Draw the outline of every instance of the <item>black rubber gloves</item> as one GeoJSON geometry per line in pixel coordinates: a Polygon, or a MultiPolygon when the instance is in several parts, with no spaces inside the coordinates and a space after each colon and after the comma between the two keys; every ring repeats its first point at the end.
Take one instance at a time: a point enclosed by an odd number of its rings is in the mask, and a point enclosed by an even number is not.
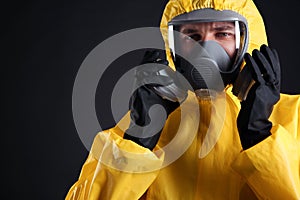
{"type": "MultiPolygon", "coordinates": [[[[160,136],[163,126],[168,115],[176,109],[187,95],[187,91],[180,83],[176,77],[176,72],[168,67],[162,70],[156,64],[168,65],[168,61],[161,54],[162,51],[147,51],[141,64],[153,64],[153,66],[146,66],[137,72],[137,80],[154,80],[155,83],[144,84],[136,89],[131,98],[129,107],[131,112],[131,123],[124,136],[125,139],[129,139],[140,145],[152,150],[155,146],[160,136]],[[156,105],[160,105],[164,112],[154,110],[150,110],[156,105]],[[158,126],[151,127],[147,127],[149,124],[158,126]],[[173,98],[180,96],[180,99],[173,98]]],[[[280,65],[278,56],[276,51],[263,44],[259,50],[254,50],[251,55],[247,53],[245,55],[246,68],[250,71],[255,84],[251,87],[246,99],[241,102],[241,109],[238,115],[237,121],[237,125],[243,149],[247,149],[258,143],[268,137],[271,133],[272,123],[269,119],[274,106],[278,101],[280,97],[280,65]]]]}
{"type": "Polygon", "coordinates": [[[265,45],[262,45],[259,52],[257,49],[252,52],[252,56],[246,52],[245,59],[246,64],[245,67],[249,67],[252,74],[252,76],[256,83],[252,87],[249,92],[246,100],[241,102],[241,109],[238,116],[237,121],[237,125],[243,149],[249,148],[263,140],[271,134],[270,131],[273,124],[268,120],[270,116],[274,106],[278,101],[280,97],[280,65],[278,55],[275,50],[270,48],[265,45]]]}

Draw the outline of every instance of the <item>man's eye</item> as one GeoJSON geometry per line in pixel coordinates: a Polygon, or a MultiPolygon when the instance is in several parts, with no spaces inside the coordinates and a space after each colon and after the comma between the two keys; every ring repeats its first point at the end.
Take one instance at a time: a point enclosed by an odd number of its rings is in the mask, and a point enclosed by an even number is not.
{"type": "Polygon", "coordinates": [[[216,33],[216,37],[219,38],[234,38],[234,34],[227,32],[218,32],[220,33],[216,33]]]}
{"type": "Polygon", "coordinates": [[[200,41],[201,39],[201,35],[197,34],[193,34],[191,35],[186,35],[184,39],[187,40],[191,40],[200,41]]]}

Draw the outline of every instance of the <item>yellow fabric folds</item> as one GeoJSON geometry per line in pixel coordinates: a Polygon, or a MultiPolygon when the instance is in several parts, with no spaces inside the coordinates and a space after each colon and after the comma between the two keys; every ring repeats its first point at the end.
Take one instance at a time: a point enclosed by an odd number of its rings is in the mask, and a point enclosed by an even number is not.
{"type": "MultiPolygon", "coordinates": [[[[159,170],[143,173],[131,173],[120,170],[120,166],[125,162],[124,168],[138,168],[137,171],[142,167],[155,168],[163,163],[164,154],[156,155],[148,150],[122,138],[123,133],[118,127],[99,133],[96,137],[90,154],[82,169],[79,179],[70,190],[66,199],[176,199],[283,199],[299,199],[299,163],[300,159],[299,120],[290,121],[290,118],[299,119],[299,106],[300,100],[299,96],[280,95],[282,100],[275,106],[272,116],[274,126],[270,137],[246,151],[242,151],[235,120],[239,110],[239,102],[229,91],[226,96],[225,119],[224,123],[220,122],[222,118],[217,111],[220,105],[209,100],[199,100],[200,116],[199,127],[191,145],[178,160],[159,170]],[[212,134],[210,138],[217,138],[217,142],[205,157],[200,157],[201,152],[205,151],[203,144],[210,145],[204,142],[208,133],[212,134]],[[144,156],[134,156],[115,152],[134,152],[138,155],[144,154],[144,156]],[[217,130],[220,125],[222,129],[220,134],[216,131],[208,132],[208,129],[217,130]],[[282,118],[284,123],[279,124],[282,118]]],[[[181,122],[181,110],[176,110],[169,118],[160,139],[159,144],[162,148],[169,143],[177,133],[178,127],[181,122]]],[[[186,125],[185,130],[188,137],[192,127],[186,125]]]]}
{"type": "Polygon", "coordinates": [[[127,169],[135,169],[139,172],[139,168],[148,168],[150,169],[159,167],[162,163],[163,159],[163,154],[158,156],[147,149],[139,146],[133,142],[124,140],[117,134],[118,130],[117,128],[102,132],[101,132],[96,136],[90,153],[82,169],[79,179],[72,187],[67,195],[66,199],[78,199],[82,200],[89,199],[139,199],[154,180],[159,172],[157,171],[152,171],[148,173],[139,174],[137,173],[126,173],[127,169]],[[136,183],[135,187],[133,187],[128,183],[136,183]]]}

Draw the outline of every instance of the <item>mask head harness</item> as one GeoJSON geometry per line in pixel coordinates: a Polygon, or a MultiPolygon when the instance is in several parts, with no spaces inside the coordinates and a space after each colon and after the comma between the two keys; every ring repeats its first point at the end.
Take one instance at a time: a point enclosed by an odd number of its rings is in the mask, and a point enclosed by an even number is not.
{"type": "MultiPolygon", "coordinates": [[[[240,68],[243,58],[248,46],[248,29],[247,20],[241,15],[233,11],[229,10],[218,11],[213,9],[208,8],[206,9],[201,9],[179,15],[172,19],[168,24],[168,40],[174,61],[177,72],[178,70],[189,81],[194,90],[203,89],[207,89],[206,85],[214,86],[214,73],[220,73],[224,84],[223,87],[231,83],[235,80],[240,68]],[[231,59],[222,46],[215,41],[212,40],[208,41],[197,41],[200,45],[200,51],[199,48],[192,51],[188,57],[193,63],[193,65],[176,54],[180,51],[180,46],[178,40],[178,34],[174,33],[179,30],[183,24],[203,23],[205,22],[230,22],[234,24],[235,40],[235,56],[231,59]],[[204,82],[202,75],[206,77],[204,82]],[[211,83],[206,84],[207,80],[211,83]]],[[[221,90],[220,86],[216,86],[216,88],[208,88],[208,89],[221,90]]]]}

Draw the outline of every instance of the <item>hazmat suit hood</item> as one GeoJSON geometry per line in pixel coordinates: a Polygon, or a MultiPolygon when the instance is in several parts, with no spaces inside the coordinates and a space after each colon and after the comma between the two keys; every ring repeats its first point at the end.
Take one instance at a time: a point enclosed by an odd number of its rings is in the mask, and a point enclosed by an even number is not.
{"type": "Polygon", "coordinates": [[[234,0],[228,0],[224,2],[223,0],[170,0],[167,4],[163,13],[160,25],[162,34],[166,45],[167,58],[172,68],[175,69],[175,68],[170,51],[168,40],[168,23],[175,17],[179,15],[200,9],[204,9],[209,8],[220,11],[226,10],[230,10],[235,12],[245,17],[248,23],[248,33],[249,41],[247,51],[249,53],[255,49],[259,49],[262,44],[267,44],[267,38],[264,23],[262,18],[257,8],[252,0],[242,0],[238,1],[234,0]]]}

